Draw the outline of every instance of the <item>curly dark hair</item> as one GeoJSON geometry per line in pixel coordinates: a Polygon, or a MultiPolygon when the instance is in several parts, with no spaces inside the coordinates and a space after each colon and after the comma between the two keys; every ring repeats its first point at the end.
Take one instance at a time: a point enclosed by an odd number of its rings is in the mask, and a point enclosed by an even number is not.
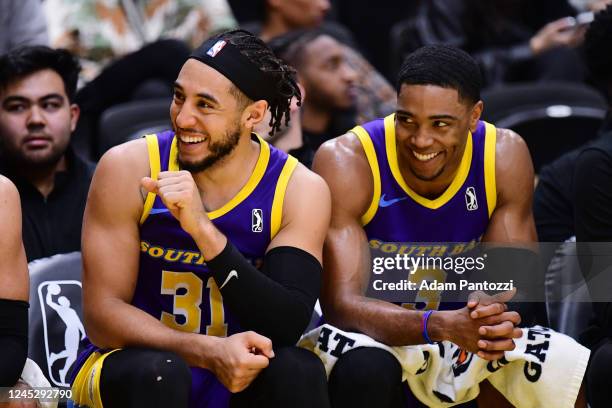
{"type": "MultiPolygon", "coordinates": [[[[271,119],[269,124],[271,128],[270,136],[281,128],[283,116],[285,120],[285,126],[288,126],[290,121],[290,107],[292,98],[296,97],[301,107],[301,93],[297,83],[297,78],[296,71],[276,56],[264,42],[249,32],[244,30],[234,30],[220,34],[218,38],[227,41],[238,49],[242,55],[246,57],[263,72],[271,77],[277,85],[277,91],[276,96],[267,100],[271,114],[271,119]]],[[[240,98],[249,98],[236,88],[232,93],[236,96],[240,95],[240,98]]]]}
{"type": "Polygon", "coordinates": [[[47,69],[53,70],[62,78],[68,99],[72,102],[76,92],[78,77],[81,68],[78,59],[68,51],[63,49],[54,49],[44,46],[23,46],[0,56],[0,89],[4,89],[10,84],[35,72],[47,69]]]}

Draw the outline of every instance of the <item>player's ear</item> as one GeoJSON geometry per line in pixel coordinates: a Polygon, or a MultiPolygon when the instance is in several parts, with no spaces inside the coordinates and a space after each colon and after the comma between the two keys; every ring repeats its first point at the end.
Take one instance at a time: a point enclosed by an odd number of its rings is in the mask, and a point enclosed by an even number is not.
{"type": "Polygon", "coordinates": [[[268,107],[267,101],[263,100],[258,100],[249,105],[243,112],[243,122],[247,128],[252,130],[255,125],[259,123],[264,119],[266,111],[268,107]]]}
{"type": "Polygon", "coordinates": [[[475,133],[477,126],[478,122],[480,119],[483,111],[484,105],[481,99],[472,107],[472,109],[470,117],[470,130],[475,133]]]}

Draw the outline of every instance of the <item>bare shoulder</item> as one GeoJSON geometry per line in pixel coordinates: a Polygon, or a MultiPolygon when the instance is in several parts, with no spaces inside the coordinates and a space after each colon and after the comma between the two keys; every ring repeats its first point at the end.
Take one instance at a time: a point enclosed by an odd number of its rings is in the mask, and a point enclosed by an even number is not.
{"type": "Polygon", "coordinates": [[[526,143],[520,135],[509,129],[497,129],[496,160],[496,178],[499,192],[504,196],[504,192],[511,194],[517,193],[526,194],[525,188],[530,192],[533,190],[534,174],[533,166],[530,154],[526,143]]]}
{"type": "Polygon", "coordinates": [[[297,190],[304,190],[310,194],[315,193],[320,193],[329,192],[329,188],[324,180],[321,176],[310,170],[300,163],[298,163],[293,173],[288,185],[288,189],[297,190]]]}
{"type": "Polygon", "coordinates": [[[139,219],[142,211],[145,194],[140,184],[142,178],[150,175],[150,169],[147,145],[145,139],[137,139],[114,147],[107,151],[100,160],[96,168],[88,198],[88,208],[97,210],[93,212],[105,214],[102,218],[106,218],[106,213],[114,213],[118,219],[123,214],[129,215],[130,218],[139,219]]]}
{"type": "Polygon", "coordinates": [[[0,205],[3,209],[5,207],[19,205],[19,196],[18,191],[14,184],[7,178],[1,175],[0,176],[0,205]]]}
{"type": "Polygon", "coordinates": [[[300,212],[305,209],[319,213],[329,213],[331,206],[331,199],[328,185],[322,177],[310,170],[300,163],[298,163],[288,183],[285,198],[285,211],[289,214],[294,213],[296,208],[301,209],[300,212]]]}
{"type": "Polygon", "coordinates": [[[144,172],[147,173],[149,168],[149,160],[147,144],[144,138],[140,138],[113,147],[106,152],[101,158],[98,166],[111,167],[116,168],[119,170],[129,170],[140,174],[144,172]]]}
{"type": "Polygon", "coordinates": [[[317,152],[313,164],[313,170],[324,178],[331,191],[334,212],[339,207],[347,209],[353,215],[360,216],[366,211],[372,197],[374,184],[370,167],[360,140],[354,133],[349,132],[343,135],[324,143],[317,152]]]}
{"type": "Polygon", "coordinates": [[[13,235],[19,239],[21,238],[21,212],[20,197],[17,189],[13,183],[7,178],[0,175],[0,221],[3,226],[3,233],[0,237],[0,243],[5,244],[13,239],[13,235]]]}
{"type": "Polygon", "coordinates": [[[523,159],[528,158],[530,162],[529,150],[525,141],[519,134],[509,129],[497,128],[496,153],[496,162],[500,164],[507,164],[510,168],[512,165],[512,159],[523,159]]]}
{"type": "Polygon", "coordinates": [[[346,134],[330,140],[321,145],[315,155],[313,166],[313,170],[318,173],[323,172],[328,169],[334,169],[338,168],[360,170],[367,170],[369,173],[369,167],[362,144],[357,136],[351,132],[347,132],[346,134]]]}

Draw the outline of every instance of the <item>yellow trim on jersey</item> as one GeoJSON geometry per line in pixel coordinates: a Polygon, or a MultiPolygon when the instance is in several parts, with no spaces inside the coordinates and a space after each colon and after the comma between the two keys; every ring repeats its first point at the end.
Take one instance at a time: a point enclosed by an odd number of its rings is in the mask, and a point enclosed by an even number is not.
{"type": "Polygon", "coordinates": [[[469,131],[465,148],[462,159],[456,174],[452,182],[442,195],[435,199],[431,200],[421,196],[410,188],[406,183],[401,174],[398,163],[395,131],[394,114],[387,116],[384,120],[387,157],[391,171],[395,179],[405,192],[416,202],[425,207],[432,209],[438,209],[451,200],[463,185],[468,175],[471,166],[473,149],[472,135],[469,131]]]}
{"type": "Polygon", "coordinates": [[[256,135],[259,141],[260,147],[260,153],[255,167],[248,181],[236,195],[228,202],[219,209],[207,213],[210,220],[215,219],[224,215],[230,211],[247,198],[253,191],[261,180],[264,174],[268,164],[270,155],[270,148],[267,142],[264,141],[260,136],[256,135]]]}
{"type": "Polygon", "coordinates": [[[497,130],[494,125],[485,122],[485,131],[484,164],[484,172],[486,196],[488,209],[488,214],[490,218],[496,206],[497,193],[496,188],[496,174],[495,170],[496,154],[496,137],[497,130]]]}
{"type": "Polygon", "coordinates": [[[90,355],[81,368],[71,388],[72,392],[71,398],[77,406],[84,406],[90,408],[103,408],[100,391],[100,381],[101,373],[104,361],[108,356],[121,349],[116,349],[103,354],[97,351],[90,355]]]}
{"type": "Polygon", "coordinates": [[[282,220],[283,205],[286,189],[291,176],[298,163],[298,160],[292,156],[289,156],[284,165],[279,176],[276,186],[272,205],[271,216],[271,239],[273,239],[280,229],[282,220]]]}
{"type": "Polygon", "coordinates": [[[373,192],[372,199],[368,208],[365,213],[361,217],[361,224],[364,226],[368,224],[374,217],[377,211],[381,194],[381,187],[380,172],[377,158],[373,143],[369,134],[362,126],[357,126],[350,131],[357,136],[361,143],[363,148],[371,170],[373,179],[373,192]]]}
{"type": "Polygon", "coordinates": [[[178,141],[176,136],[174,136],[172,142],[169,154],[169,159],[167,169],[168,167],[168,171],[179,171],[178,158],[178,147],[177,145],[178,141]]]}
{"type": "MultiPolygon", "coordinates": [[[[149,159],[150,173],[150,177],[155,180],[157,180],[161,165],[158,140],[156,134],[147,134],[145,138],[147,145],[149,159]]],[[[153,193],[148,193],[145,200],[142,214],[140,220],[140,224],[142,225],[148,217],[154,203],[156,195],[153,193]]]]}

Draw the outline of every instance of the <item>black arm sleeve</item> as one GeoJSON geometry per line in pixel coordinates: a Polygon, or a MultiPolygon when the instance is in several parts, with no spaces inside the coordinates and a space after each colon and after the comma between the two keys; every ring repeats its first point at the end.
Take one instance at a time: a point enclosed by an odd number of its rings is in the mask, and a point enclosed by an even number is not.
{"type": "Polygon", "coordinates": [[[28,325],[28,303],[23,301],[0,299],[0,387],[11,387],[15,385],[19,378],[24,367],[27,355],[28,325]]]}
{"type": "Polygon", "coordinates": [[[257,270],[228,240],[226,247],[219,255],[207,263],[217,284],[220,288],[225,304],[237,317],[244,330],[252,330],[271,339],[276,347],[295,344],[309,323],[316,300],[319,294],[322,267],[318,260],[308,253],[295,247],[278,247],[271,250],[266,254],[262,271],[257,270]]]}

